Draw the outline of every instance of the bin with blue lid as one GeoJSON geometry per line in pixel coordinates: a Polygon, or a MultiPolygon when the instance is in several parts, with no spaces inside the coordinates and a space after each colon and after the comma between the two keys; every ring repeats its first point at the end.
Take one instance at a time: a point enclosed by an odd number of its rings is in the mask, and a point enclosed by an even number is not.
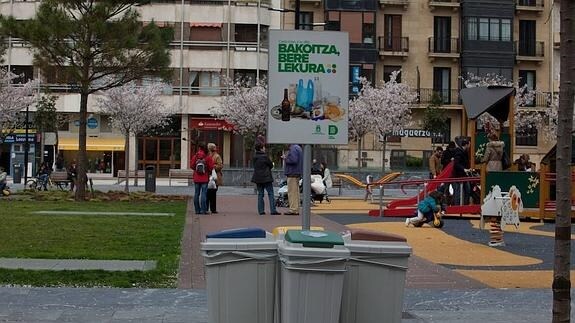
{"type": "Polygon", "coordinates": [[[280,299],[280,315],[282,323],[335,323],[339,321],[344,275],[346,268],[346,263],[349,257],[349,251],[345,248],[342,236],[338,233],[326,231],[304,230],[287,230],[283,240],[278,241],[278,251],[281,268],[280,299]]]}
{"type": "Polygon", "coordinates": [[[343,236],[345,246],[350,252],[350,258],[347,264],[347,270],[344,281],[340,323],[377,323],[381,322],[400,323],[402,319],[403,300],[406,274],[408,267],[408,259],[412,251],[404,237],[389,233],[359,229],[353,229],[343,236]]]}
{"type": "Polygon", "coordinates": [[[273,235],[260,228],[240,228],[206,234],[206,239],[202,244],[202,250],[205,262],[205,269],[208,304],[208,323],[267,323],[274,322],[276,273],[277,265],[277,244],[273,235]]]}

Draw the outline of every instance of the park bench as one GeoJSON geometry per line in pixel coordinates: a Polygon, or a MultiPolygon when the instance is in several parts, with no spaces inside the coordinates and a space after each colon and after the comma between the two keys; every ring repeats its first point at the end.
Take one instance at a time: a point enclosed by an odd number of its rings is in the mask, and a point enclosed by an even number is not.
{"type": "Polygon", "coordinates": [[[169,169],[169,186],[171,186],[172,178],[175,179],[187,179],[188,181],[192,180],[193,174],[193,170],[189,169],[169,169]]]}
{"type": "Polygon", "coordinates": [[[61,190],[65,190],[67,188],[71,181],[68,177],[68,173],[65,171],[55,171],[51,172],[50,177],[51,181],[61,190]]]}
{"type": "MultiPolygon", "coordinates": [[[[137,177],[138,179],[142,179],[145,178],[145,171],[141,170],[139,170],[136,174],[136,171],[134,170],[130,170],[128,175],[129,179],[133,179],[137,177]]],[[[117,184],[119,184],[125,180],[126,174],[126,170],[118,170],[117,180],[117,184]]]]}
{"type": "Polygon", "coordinates": [[[341,195],[342,185],[342,179],[338,177],[333,176],[332,179],[332,188],[338,188],[338,195],[341,195]]]}

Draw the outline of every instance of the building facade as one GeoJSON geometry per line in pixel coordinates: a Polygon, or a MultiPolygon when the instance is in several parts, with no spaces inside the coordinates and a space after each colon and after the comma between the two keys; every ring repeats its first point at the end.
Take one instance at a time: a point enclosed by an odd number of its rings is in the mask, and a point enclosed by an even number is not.
{"type": "MultiPolygon", "coordinates": [[[[384,159],[387,167],[402,168],[409,156],[422,159],[425,164],[433,145],[444,144],[465,133],[466,118],[459,97],[463,77],[468,73],[479,75],[494,73],[527,85],[540,92],[529,109],[543,108],[549,103],[546,94],[558,90],[558,7],[549,0],[301,0],[300,25],[302,29],[347,31],[350,39],[349,87],[351,96],[359,91],[359,77],[365,77],[374,83],[388,79],[391,72],[401,69],[400,79],[413,87],[419,93],[419,100],[413,107],[413,122],[406,131],[387,137],[386,156],[382,154],[383,142],[375,135],[367,135],[363,141],[361,165],[368,168],[380,168],[384,159]],[[420,131],[423,112],[438,95],[448,118],[448,131],[437,138],[430,138],[428,133],[420,131]]],[[[225,91],[224,79],[245,76],[254,80],[267,74],[267,33],[270,28],[294,29],[295,0],[188,0],[184,1],[154,1],[138,8],[143,25],[153,21],[161,27],[174,28],[174,38],[170,45],[172,77],[169,88],[162,97],[165,102],[180,109],[171,126],[150,136],[131,139],[132,151],[124,152],[124,138],[111,128],[107,116],[99,114],[95,106],[97,94],[90,97],[89,104],[88,137],[89,171],[113,173],[124,168],[126,152],[140,168],[155,165],[159,176],[166,176],[170,168],[187,168],[190,155],[199,141],[217,143],[227,167],[241,167],[243,163],[243,139],[230,131],[231,125],[211,117],[210,110],[225,91]]],[[[40,88],[58,96],[57,107],[59,113],[69,116],[68,121],[60,126],[58,147],[66,161],[74,160],[77,149],[79,97],[59,70],[41,71],[32,66],[32,57],[28,46],[17,39],[10,39],[4,61],[9,69],[27,79],[40,80],[40,88]]],[[[327,160],[333,170],[357,166],[357,142],[351,142],[346,146],[314,146],[314,157],[327,160]]],[[[549,143],[536,131],[517,133],[515,154],[528,153],[536,164],[553,143],[549,143]]],[[[40,2],[0,0],[0,13],[22,19],[31,19],[40,2]]],[[[3,143],[1,163],[12,164],[20,145],[16,143],[3,143]]],[[[55,144],[54,136],[45,139],[47,157],[55,144]]]]}

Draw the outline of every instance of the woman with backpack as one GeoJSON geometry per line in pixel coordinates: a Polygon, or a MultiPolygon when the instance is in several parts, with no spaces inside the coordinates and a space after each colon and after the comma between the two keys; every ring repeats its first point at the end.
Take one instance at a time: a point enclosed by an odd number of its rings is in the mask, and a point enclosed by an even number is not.
{"type": "Polygon", "coordinates": [[[195,191],[194,192],[194,206],[196,214],[207,214],[207,191],[209,179],[211,172],[214,167],[214,163],[212,159],[209,155],[205,143],[199,143],[197,147],[197,151],[191,159],[190,163],[190,167],[193,171],[193,178],[195,191]]]}

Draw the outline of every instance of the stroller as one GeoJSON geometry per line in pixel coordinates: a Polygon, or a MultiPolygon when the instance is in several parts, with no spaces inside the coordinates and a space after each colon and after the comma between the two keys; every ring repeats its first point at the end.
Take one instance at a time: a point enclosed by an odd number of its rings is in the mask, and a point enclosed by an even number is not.
{"type": "MultiPolygon", "coordinates": [[[[327,189],[323,182],[321,175],[311,175],[311,198],[312,204],[316,201],[323,202],[325,199],[329,204],[330,200],[327,191],[327,189]]],[[[288,193],[287,180],[284,179],[280,182],[277,196],[275,200],[276,207],[289,207],[288,197],[288,193]]],[[[300,178],[299,184],[300,194],[303,190],[302,183],[303,182],[300,178]]]]}

